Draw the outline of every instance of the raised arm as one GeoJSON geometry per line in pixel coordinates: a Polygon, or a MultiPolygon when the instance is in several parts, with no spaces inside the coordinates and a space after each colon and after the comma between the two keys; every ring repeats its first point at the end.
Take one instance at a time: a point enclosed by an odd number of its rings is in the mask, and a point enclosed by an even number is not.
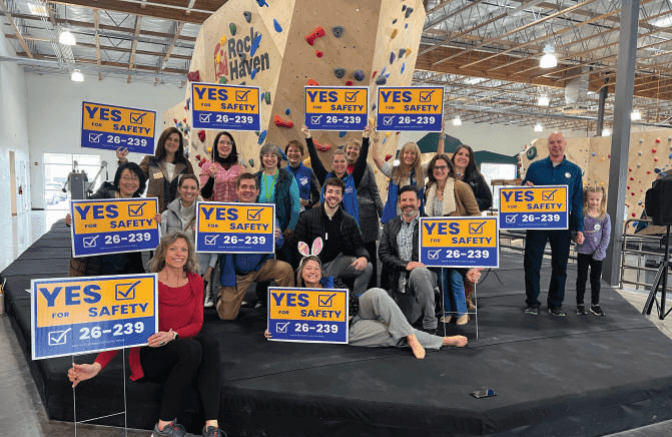
{"type": "Polygon", "coordinates": [[[442,122],[442,129],[439,138],[437,149],[437,155],[439,154],[443,154],[445,151],[445,140],[446,136],[445,131],[445,118],[442,122]]]}
{"type": "Polygon", "coordinates": [[[378,169],[382,171],[385,161],[378,156],[378,152],[377,147],[379,142],[379,138],[380,138],[379,132],[375,131],[372,135],[372,158],[378,169]]]}
{"type": "Polygon", "coordinates": [[[321,161],[317,153],[310,131],[307,126],[303,125],[301,131],[305,134],[307,147],[311,161],[311,166],[313,171],[317,177],[320,184],[324,184],[328,173],[321,161]]]}
{"type": "Polygon", "coordinates": [[[356,187],[358,186],[366,171],[367,167],[367,159],[369,147],[369,137],[371,129],[368,125],[364,130],[362,141],[362,145],[359,156],[355,164],[353,172],[353,179],[356,187]]]}

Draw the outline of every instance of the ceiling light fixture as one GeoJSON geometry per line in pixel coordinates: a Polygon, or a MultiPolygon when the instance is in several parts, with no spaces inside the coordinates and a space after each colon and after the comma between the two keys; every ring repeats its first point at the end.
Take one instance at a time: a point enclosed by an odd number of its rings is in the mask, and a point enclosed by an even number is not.
{"type": "Polygon", "coordinates": [[[76,39],[74,35],[68,30],[62,30],[59,36],[59,43],[65,45],[69,46],[73,46],[76,45],[76,39]]]}
{"type": "Polygon", "coordinates": [[[458,116],[456,116],[452,121],[453,126],[460,126],[462,125],[462,121],[460,117],[458,116]]]}
{"type": "Polygon", "coordinates": [[[638,121],[642,119],[641,112],[638,110],[633,110],[631,113],[631,121],[638,121]]]}
{"type": "Polygon", "coordinates": [[[548,107],[550,104],[550,100],[549,98],[545,93],[538,98],[538,106],[543,106],[548,107]]]}
{"type": "Polygon", "coordinates": [[[544,48],[544,54],[540,60],[540,67],[546,69],[556,67],[558,63],[556,55],[555,55],[553,46],[551,44],[547,44],[544,48]]]}
{"type": "Polygon", "coordinates": [[[543,127],[538,121],[534,127],[534,132],[543,132],[543,127]]]}
{"type": "Polygon", "coordinates": [[[71,75],[71,80],[75,82],[83,82],[84,80],[84,75],[82,74],[80,70],[77,69],[73,71],[71,75]]]}

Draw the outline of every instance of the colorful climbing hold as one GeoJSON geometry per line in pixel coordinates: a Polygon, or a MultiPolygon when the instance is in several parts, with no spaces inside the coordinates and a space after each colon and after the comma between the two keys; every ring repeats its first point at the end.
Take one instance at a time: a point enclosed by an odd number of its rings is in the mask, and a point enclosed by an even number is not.
{"type": "Polygon", "coordinates": [[[342,26],[334,26],[332,27],[332,31],[333,35],[337,38],[339,38],[343,35],[344,31],[344,27],[342,26]]]}
{"type": "Polygon", "coordinates": [[[283,31],[282,27],[278,21],[276,20],[278,19],[274,19],[273,22],[275,31],[279,33],[283,31]]]}
{"type": "Polygon", "coordinates": [[[346,82],[346,86],[353,86],[354,82],[353,84],[353,81],[349,80],[347,81],[346,82]]]}
{"type": "Polygon", "coordinates": [[[391,35],[391,39],[394,39],[396,36],[398,32],[398,29],[395,28],[392,33],[391,35]]]}
{"type": "Polygon", "coordinates": [[[314,143],[315,147],[318,151],[325,152],[329,151],[331,149],[331,145],[329,144],[325,144],[317,142],[319,141],[314,140],[314,143]]]}
{"type": "Polygon", "coordinates": [[[387,81],[387,79],[386,77],[381,75],[376,80],[376,84],[379,85],[385,85],[387,81]]]}
{"type": "Polygon", "coordinates": [[[250,159],[249,158],[248,163],[250,167],[254,167],[254,159],[250,159]]]}
{"type": "Polygon", "coordinates": [[[291,114],[290,108],[286,108],[285,113],[286,115],[290,115],[290,112],[291,114]]]}
{"type": "Polygon", "coordinates": [[[325,33],[324,29],[320,26],[318,26],[305,37],[306,40],[311,46],[315,44],[314,43],[315,39],[321,37],[325,35],[325,33]]]}
{"type": "Polygon", "coordinates": [[[385,159],[385,161],[389,161],[392,157],[392,154],[386,154],[385,159]]]}
{"type": "Polygon", "coordinates": [[[197,133],[198,137],[201,142],[205,142],[206,137],[206,133],[205,130],[199,130],[197,133]]]}
{"type": "Polygon", "coordinates": [[[392,22],[393,25],[397,23],[396,22],[399,20],[395,18],[392,22]]]}
{"type": "Polygon", "coordinates": [[[655,173],[659,173],[663,170],[661,168],[657,167],[655,169],[654,167],[654,171],[655,173]]]}
{"type": "Polygon", "coordinates": [[[227,79],[225,76],[223,76],[219,79],[218,83],[222,84],[226,84],[228,80],[227,79]]]}
{"type": "Polygon", "coordinates": [[[406,9],[405,18],[408,19],[413,12],[415,10],[411,7],[409,7],[406,9]]]}
{"type": "Polygon", "coordinates": [[[364,80],[365,76],[365,75],[363,71],[364,70],[358,69],[353,72],[353,76],[357,81],[361,81],[364,80]]]}
{"type": "Polygon", "coordinates": [[[264,141],[266,137],[267,133],[267,130],[263,130],[259,136],[258,140],[258,144],[261,145],[264,141]]]}
{"type": "Polygon", "coordinates": [[[244,17],[248,24],[249,22],[250,24],[252,17],[252,15],[250,11],[244,11],[243,13],[244,17]]]}
{"type": "Polygon", "coordinates": [[[195,82],[199,82],[200,80],[200,71],[198,70],[195,71],[187,73],[187,79],[190,81],[195,82]]]}
{"type": "Polygon", "coordinates": [[[376,77],[377,73],[377,71],[374,71],[371,77],[372,79],[376,77]]]}
{"type": "Polygon", "coordinates": [[[320,50],[316,50],[315,55],[319,58],[323,57],[324,53],[324,52],[320,50]]]}
{"type": "Polygon", "coordinates": [[[402,10],[401,8],[402,12],[405,11],[407,6],[406,5],[402,5],[402,10]]]}
{"type": "Polygon", "coordinates": [[[268,91],[264,93],[264,99],[265,103],[270,105],[271,103],[271,95],[270,91],[268,91]]]}
{"type": "Polygon", "coordinates": [[[408,27],[408,23],[405,24],[405,29],[409,28],[408,27]]]}
{"type": "Polygon", "coordinates": [[[345,136],[348,133],[344,131],[340,131],[339,133],[339,137],[341,138],[345,136]]]}
{"type": "Polygon", "coordinates": [[[334,73],[337,78],[343,78],[346,72],[347,71],[343,68],[338,67],[340,68],[334,68],[334,73]]]}
{"type": "Polygon", "coordinates": [[[400,73],[403,74],[405,70],[405,63],[402,63],[402,64],[401,68],[400,73]]]}
{"type": "Polygon", "coordinates": [[[406,52],[406,49],[403,48],[399,50],[398,57],[401,58],[403,57],[406,52]]]}
{"type": "Polygon", "coordinates": [[[316,80],[312,79],[310,79],[307,81],[307,85],[312,86],[319,86],[319,84],[316,80]]]}
{"type": "Polygon", "coordinates": [[[230,26],[230,31],[231,35],[236,35],[237,28],[235,24],[236,23],[230,23],[229,28],[230,26]]]}
{"type": "Polygon", "coordinates": [[[286,120],[282,118],[278,115],[274,115],[274,123],[276,126],[290,128],[294,126],[293,122],[290,120],[286,120]]]}
{"type": "Polygon", "coordinates": [[[655,142],[657,143],[661,143],[661,139],[660,138],[656,138],[655,142]]]}
{"type": "Polygon", "coordinates": [[[389,61],[391,65],[393,63],[396,57],[395,53],[393,52],[391,52],[390,55],[390,61],[389,61]]]}
{"type": "Polygon", "coordinates": [[[655,149],[654,147],[652,150],[652,153],[656,153],[657,151],[656,147],[655,149]]]}
{"type": "Polygon", "coordinates": [[[269,7],[268,2],[267,4],[266,0],[256,0],[256,1],[260,7],[267,6],[265,7],[269,7]]]}
{"type": "Polygon", "coordinates": [[[258,71],[258,68],[254,68],[250,73],[250,77],[251,79],[255,79],[255,77],[258,71]]]}
{"type": "Polygon", "coordinates": [[[255,55],[256,51],[259,47],[262,36],[263,35],[259,34],[254,39],[251,46],[250,55],[252,57],[255,55]]]}
{"type": "Polygon", "coordinates": [[[225,35],[221,37],[220,42],[220,46],[224,46],[227,39],[225,35]]]}

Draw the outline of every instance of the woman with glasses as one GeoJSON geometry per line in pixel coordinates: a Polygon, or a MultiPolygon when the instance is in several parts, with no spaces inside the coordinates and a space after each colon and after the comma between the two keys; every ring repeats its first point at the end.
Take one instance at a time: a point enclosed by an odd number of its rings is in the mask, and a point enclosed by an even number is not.
{"type": "Polygon", "coordinates": [[[235,140],[229,132],[222,131],[216,135],[212,149],[212,160],[203,164],[200,176],[201,187],[201,195],[205,200],[221,202],[232,202],[237,201],[237,196],[235,190],[235,184],[238,177],[243,171],[243,167],[238,162],[239,159],[235,140]]]}
{"type": "MultiPolygon", "coordinates": [[[[139,165],[148,181],[147,197],[158,197],[159,213],[163,212],[176,197],[178,176],[182,174],[194,174],[192,166],[184,154],[183,138],[179,130],[173,126],[164,130],[159,138],[154,156],[146,155],[139,165]]],[[[120,164],[127,163],[128,149],[120,148],[115,151],[120,164]]]]}

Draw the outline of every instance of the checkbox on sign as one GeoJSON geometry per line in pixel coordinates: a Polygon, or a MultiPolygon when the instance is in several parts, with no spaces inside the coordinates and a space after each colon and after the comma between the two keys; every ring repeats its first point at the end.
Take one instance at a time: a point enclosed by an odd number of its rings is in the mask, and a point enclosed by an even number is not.
{"type": "Polygon", "coordinates": [[[95,248],[97,244],[97,241],[96,241],[99,236],[95,236],[91,237],[84,237],[83,240],[83,247],[86,248],[95,248]]]}
{"type": "Polygon", "coordinates": [[[264,209],[248,209],[247,212],[247,220],[252,221],[260,221],[261,219],[261,214],[263,210],[264,209]]]}
{"type": "Polygon", "coordinates": [[[515,215],[511,215],[506,217],[506,222],[511,224],[516,223],[516,220],[517,216],[515,215]]]}
{"type": "Polygon", "coordinates": [[[321,121],[321,115],[317,115],[319,116],[311,116],[311,123],[314,124],[319,124],[321,121]]]}
{"type": "Polygon", "coordinates": [[[143,122],[143,117],[147,114],[145,113],[137,113],[131,112],[130,115],[130,123],[135,124],[142,124],[143,122]]]}
{"type": "Polygon", "coordinates": [[[469,233],[472,234],[481,234],[483,233],[483,229],[486,222],[484,221],[485,222],[475,223],[470,223],[469,226],[469,233]]]}
{"type": "Polygon", "coordinates": [[[394,116],[385,116],[383,119],[383,124],[386,125],[391,125],[394,120],[394,116]]]}
{"type": "Polygon", "coordinates": [[[236,93],[236,100],[239,101],[245,102],[247,101],[247,97],[250,92],[250,90],[244,90],[246,91],[241,90],[237,90],[236,93]]]}
{"type": "Polygon", "coordinates": [[[325,295],[318,295],[318,306],[321,307],[332,307],[333,303],[333,299],[336,294],[334,293],[335,294],[325,295]]]}
{"type": "Polygon", "coordinates": [[[428,250],[428,259],[433,260],[438,260],[441,252],[441,249],[436,249],[438,250],[428,250]]]}
{"type": "Polygon", "coordinates": [[[287,333],[287,328],[291,322],[285,322],[283,323],[276,323],[276,332],[281,333],[287,333]]]}
{"type": "Polygon", "coordinates": [[[205,236],[204,240],[204,244],[207,245],[213,246],[217,244],[217,241],[218,235],[211,235],[209,236],[205,236]]]}
{"type": "Polygon", "coordinates": [[[348,102],[356,102],[356,98],[359,92],[360,91],[356,91],[352,92],[345,92],[345,101],[348,102]]]}
{"type": "Polygon", "coordinates": [[[135,288],[141,281],[139,280],[134,283],[130,284],[129,283],[123,284],[115,284],[115,300],[119,301],[126,300],[131,300],[135,299],[135,288]]]}
{"type": "Polygon", "coordinates": [[[145,204],[144,203],[142,204],[129,204],[128,207],[128,211],[129,217],[142,217],[143,213],[143,208],[145,204]]]}
{"type": "Polygon", "coordinates": [[[199,114],[199,121],[203,123],[207,123],[210,122],[210,118],[211,114],[199,114]]]}
{"type": "Polygon", "coordinates": [[[556,190],[548,191],[542,191],[542,200],[545,201],[554,201],[554,197],[556,192],[557,192],[557,188],[556,190]]]}
{"type": "Polygon", "coordinates": [[[89,133],[89,141],[92,143],[99,143],[102,136],[102,134],[95,134],[89,133]]]}
{"type": "Polygon", "coordinates": [[[51,346],[65,345],[67,342],[67,333],[72,329],[68,328],[67,330],[61,331],[50,331],[48,334],[48,345],[51,346]]]}
{"type": "Polygon", "coordinates": [[[430,91],[421,91],[419,97],[420,102],[431,102],[431,95],[433,94],[434,90],[430,91]]]}

